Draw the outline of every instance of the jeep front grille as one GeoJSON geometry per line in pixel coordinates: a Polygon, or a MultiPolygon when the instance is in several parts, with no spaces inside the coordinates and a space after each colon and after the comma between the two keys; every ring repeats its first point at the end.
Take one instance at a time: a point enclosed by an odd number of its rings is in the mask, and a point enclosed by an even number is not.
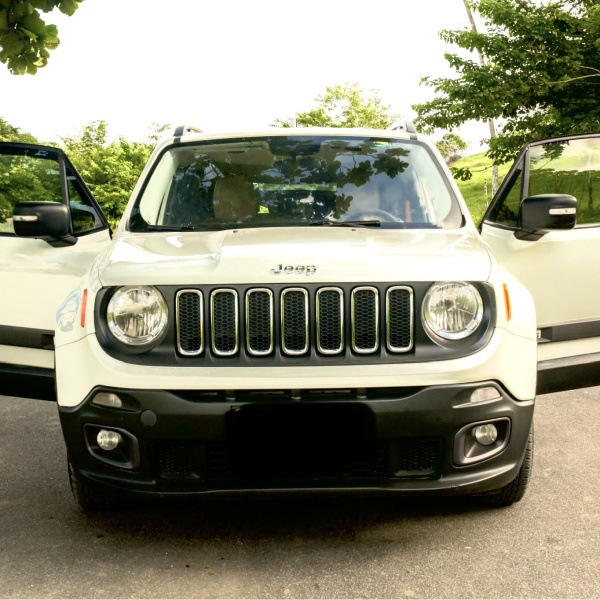
{"type": "Polygon", "coordinates": [[[344,317],[343,304],[344,300],[342,290],[338,288],[322,288],[317,291],[316,314],[317,336],[317,347],[319,351],[324,354],[338,354],[343,351],[344,337],[344,317]]]}
{"type": "Polygon", "coordinates": [[[244,353],[250,357],[266,357],[279,353],[284,356],[306,356],[315,353],[325,356],[339,356],[349,352],[360,355],[373,355],[384,350],[390,353],[405,353],[413,348],[414,311],[413,290],[407,286],[370,286],[313,287],[311,291],[302,287],[271,289],[266,287],[210,290],[184,289],[176,293],[176,335],[177,351],[181,356],[190,357],[199,355],[206,351],[217,357],[227,357],[244,353]]]}
{"type": "Polygon", "coordinates": [[[308,293],[305,289],[299,288],[289,288],[282,291],[281,302],[282,346],[283,353],[291,355],[299,355],[304,354],[308,351],[309,343],[309,316],[308,293]]]}
{"type": "Polygon", "coordinates": [[[250,355],[261,356],[270,354],[273,350],[274,331],[273,312],[273,293],[268,289],[252,289],[246,293],[246,337],[247,349],[250,355]]]}
{"type": "Polygon", "coordinates": [[[378,289],[371,287],[360,287],[354,289],[352,293],[352,346],[354,351],[361,354],[366,354],[375,352],[379,346],[379,302],[378,289]]]}
{"type": "Polygon", "coordinates": [[[185,356],[195,356],[201,354],[203,350],[204,341],[203,336],[203,295],[197,290],[183,290],[178,292],[176,304],[177,336],[177,345],[179,353],[185,356]]]}
{"type": "Polygon", "coordinates": [[[386,315],[387,347],[390,352],[404,352],[409,351],[412,347],[413,309],[413,296],[412,289],[404,286],[395,286],[388,289],[386,295],[386,315]]]}
{"type": "Polygon", "coordinates": [[[238,297],[237,290],[217,290],[212,292],[211,297],[211,313],[212,351],[219,356],[230,356],[237,353],[239,346],[239,320],[238,297]]]}

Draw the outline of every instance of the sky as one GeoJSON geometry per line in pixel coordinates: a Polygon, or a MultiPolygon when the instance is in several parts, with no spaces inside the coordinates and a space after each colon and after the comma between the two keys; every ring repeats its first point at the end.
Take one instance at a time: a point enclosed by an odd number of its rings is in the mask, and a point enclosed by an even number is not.
{"type": "MultiPolygon", "coordinates": [[[[79,134],[83,126],[97,120],[106,120],[112,139],[122,135],[131,141],[143,141],[152,122],[194,125],[208,132],[262,130],[274,121],[315,107],[314,99],[328,86],[355,82],[367,92],[378,90],[384,103],[410,121],[415,115],[410,105],[432,99],[434,90],[419,84],[422,77],[454,76],[443,56],[446,50],[456,51],[439,40],[439,30],[466,27],[468,23],[463,0],[302,0],[295,2],[284,0],[85,0],[72,17],[63,16],[56,10],[43,16],[47,22],[59,26],[60,47],[52,52],[48,64],[35,75],[14,76],[0,63],[0,117],[45,142],[60,142],[61,138],[79,134]]],[[[476,153],[488,132],[486,124],[470,123],[457,131],[476,153]]]]}

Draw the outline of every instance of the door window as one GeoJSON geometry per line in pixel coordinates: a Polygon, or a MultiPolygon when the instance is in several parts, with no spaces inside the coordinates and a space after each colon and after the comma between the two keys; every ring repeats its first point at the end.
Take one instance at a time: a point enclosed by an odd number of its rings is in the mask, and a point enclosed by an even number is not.
{"type": "Polygon", "coordinates": [[[585,137],[576,139],[558,140],[531,146],[525,158],[509,175],[510,179],[503,188],[496,202],[491,207],[486,220],[510,227],[519,227],[520,202],[526,197],[545,194],[569,194],[577,199],[577,225],[588,225],[600,223],[600,137],[585,137]],[[524,163],[528,169],[528,176],[524,182],[524,163]]]}
{"type": "Polygon", "coordinates": [[[99,213],[89,198],[84,192],[78,179],[68,166],[67,171],[68,188],[71,216],[74,234],[81,234],[96,230],[105,226],[103,221],[99,213]]]}
{"type": "Polygon", "coordinates": [[[10,154],[4,152],[0,148],[0,233],[14,233],[12,221],[13,208],[18,202],[31,201],[41,201],[63,203],[58,155],[48,150],[31,149],[7,150],[10,154]]]}
{"type": "Polygon", "coordinates": [[[502,196],[493,208],[488,219],[509,227],[518,227],[520,208],[522,198],[523,172],[522,161],[513,172],[509,175],[510,179],[507,185],[502,192],[502,196]]]}
{"type": "Polygon", "coordinates": [[[531,147],[530,155],[529,196],[548,193],[567,194],[574,196],[577,200],[577,224],[587,224],[600,223],[600,138],[583,138],[574,140],[558,141],[531,147]]]}
{"type": "MultiPolygon", "coordinates": [[[[19,202],[36,201],[63,203],[63,193],[61,183],[61,153],[50,148],[6,146],[0,148],[0,234],[14,234],[12,219],[14,206],[19,202]]],[[[67,191],[74,235],[82,234],[107,227],[97,206],[72,166],[63,158],[67,180],[67,191]]]]}

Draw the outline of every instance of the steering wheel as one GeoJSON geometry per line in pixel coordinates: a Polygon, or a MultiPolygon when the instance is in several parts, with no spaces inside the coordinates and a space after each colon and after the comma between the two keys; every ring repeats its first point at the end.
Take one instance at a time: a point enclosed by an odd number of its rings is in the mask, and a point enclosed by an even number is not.
{"type": "Polygon", "coordinates": [[[385,210],[379,209],[368,209],[368,210],[352,212],[346,215],[343,221],[361,221],[378,220],[384,222],[404,222],[385,210]]]}

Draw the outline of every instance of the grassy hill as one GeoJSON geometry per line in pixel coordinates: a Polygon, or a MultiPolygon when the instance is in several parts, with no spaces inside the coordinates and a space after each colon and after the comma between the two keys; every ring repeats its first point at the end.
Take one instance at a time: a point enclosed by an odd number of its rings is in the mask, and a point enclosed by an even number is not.
{"type": "MultiPolygon", "coordinates": [[[[492,198],[492,161],[484,155],[486,153],[482,153],[463,158],[452,164],[452,167],[470,169],[473,175],[469,181],[463,181],[457,180],[456,182],[463,196],[475,223],[479,223],[486,209],[485,183],[487,180],[487,202],[489,203],[492,198]]],[[[512,164],[508,163],[499,167],[499,182],[500,184],[512,164]]]]}

